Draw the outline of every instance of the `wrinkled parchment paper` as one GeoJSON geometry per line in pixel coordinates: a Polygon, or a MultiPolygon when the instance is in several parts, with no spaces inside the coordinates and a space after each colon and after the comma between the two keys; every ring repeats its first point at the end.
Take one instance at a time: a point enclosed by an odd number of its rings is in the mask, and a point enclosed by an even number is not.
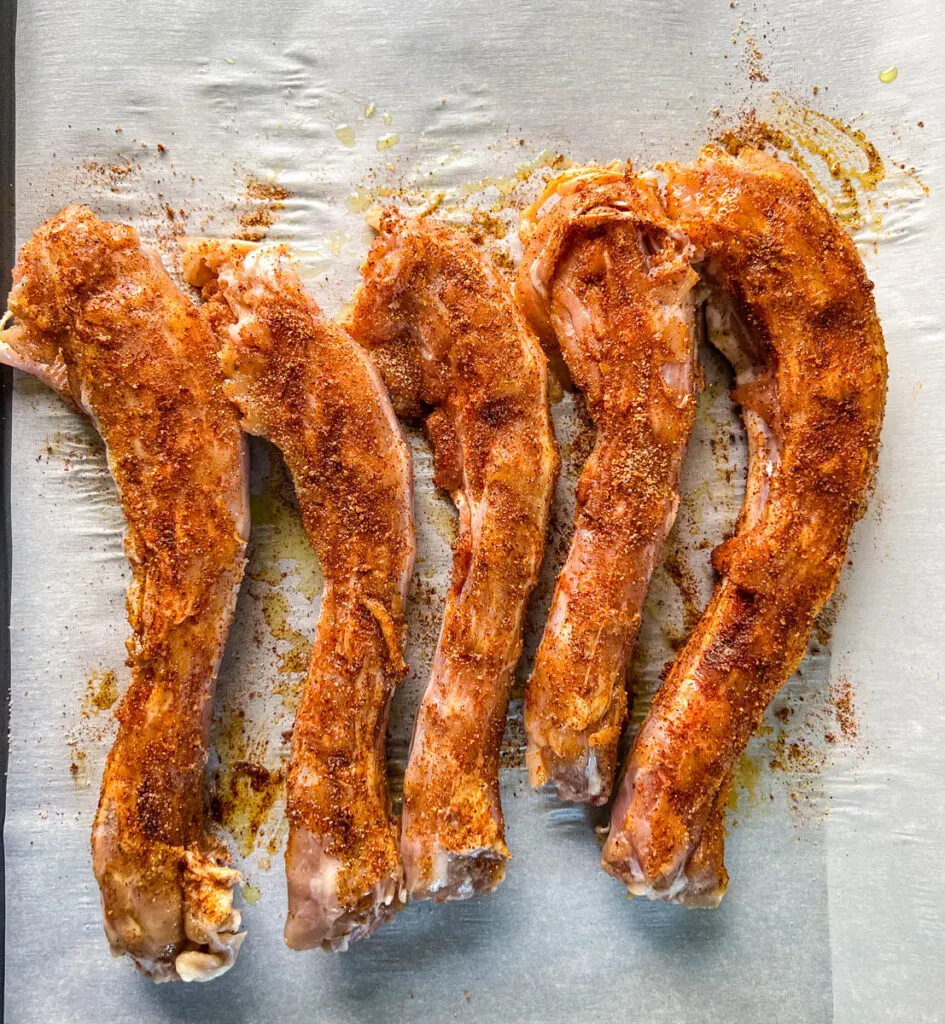
{"type": "MultiPolygon", "coordinates": [[[[638,166],[695,155],[699,145],[747,106],[777,119],[808,105],[858,127],[883,157],[888,180],[861,202],[859,236],[889,346],[890,390],[879,477],[869,513],[856,531],[848,568],[803,667],[774,704],[740,771],[728,838],[729,893],[718,912],[697,912],[625,899],[623,888],[600,872],[593,826],[602,820],[528,788],[521,756],[520,700],[513,704],[504,756],[503,795],[512,860],[506,881],[493,897],[447,906],[414,904],[374,937],[342,955],[290,953],[281,942],[285,899],[279,771],[317,611],[320,576],[300,529],[280,460],[265,444],[252,444],[253,534],[250,566],[220,678],[210,784],[247,884],[242,900],[249,935],[234,970],[209,986],[154,986],[107,954],[88,840],[115,704],[126,684],[122,520],[95,433],[43,388],[18,375],[13,426],[12,724],[5,832],[7,901],[5,1017],[11,1022],[378,1021],[912,1022],[942,1020],[945,725],[941,664],[943,619],[945,307],[941,289],[945,99],[940,83],[943,13],[932,3],[685,0],[371,3],[144,0],[19,0],[17,51],[17,241],[68,202],[89,201],[100,215],[129,220],[172,261],[176,234],[240,234],[290,243],[313,294],[332,313],[349,297],[370,238],[362,213],[389,190],[409,186],[416,202],[441,202],[443,215],[470,223],[499,254],[512,203],[530,196],[558,152],[578,161],[632,158],[638,166]],[[895,65],[899,77],[885,84],[878,73],[895,65]]],[[[634,670],[635,721],[712,585],[707,550],[732,526],[744,485],[744,441],[722,361],[705,349],[707,376],[676,531],[654,583],[634,670]]],[[[446,498],[432,489],[429,449],[415,433],[419,549],[411,604],[410,677],[397,696],[391,727],[391,784],[399,786],[414,712],[427,676],[447,581],[453,518],[446,498]]],[[[578,402],[558,393],[553,410],[565,461],[547,562],[532,610],[523,678],[567,543],[574,482],[591,441],[578,402]]]]}

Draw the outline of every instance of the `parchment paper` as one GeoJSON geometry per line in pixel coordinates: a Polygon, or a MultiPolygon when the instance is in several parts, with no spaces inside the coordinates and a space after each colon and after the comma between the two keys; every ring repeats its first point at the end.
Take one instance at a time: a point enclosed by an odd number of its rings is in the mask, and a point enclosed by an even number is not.
{"type": "MultiPolygon", "coordinates": [[[[878,484],[835,600],[803,666],[773,707],[742,768],[726,846],[731,889],[718,912],[694,912],[625,899],[623,888],[600,872],[593,826],[602,820],[529,788],[521,760],[520,701],[512,705],[502,789],[512,859],[506,881],[492,897],[446,906],[417,904],[345,955],[292,954],[281,943],[285,898],[278,772],[318,605],[318,568],[302,537],[278,458],[266,445],[253,443],[253,555],[220,678],[213,772],[225,795],[244,761],[272,772],[261,798],[221,810],[248,881],[247,939],[234,970],[209,986],[154,986],[106,952],[88,836],[112,729],[113,702],[126,685],[122,519],[95,434],[46,390],[18,376],[13,423],[12,721],[5,833],[7,902],[5,1015],[10,1022],[271,1021],[451,1021],[941,1021],[945,818],[942,678],[945,512],[943,461],[943,175],[942,10],[935,2],[616,2],[325,2],[18,0],[17,68],[17,241],[68,202],[89,201],[100,215],[130,220],[172,260],[175,233],[240,233],[291,243],[315,296],[332,313],[349,297],[370,238],[361,213],[389,185],[445,190],[444,214],[464,222],[478,203],[481,233],[492,246],[511,215],[503,203],[532,191],[555,152],[579,160],[687,158],[745,104],[771,109],[775,92],[856,124],[883,155],[890,179],[872,198],[859,235],[889,347],[890,390],[878,484]],[[895,64],[899,78],[885,85],[878,72],[895,64]]],[[[744,442],[723,363],[706,348],[707,385],[686,470],[680,519],[652,592],[633,674],[636,719],[712,583],[707,551],[732,525],[744,484],[744,442]]],[[[390,742],[392,783],[398,788],[415,708],[426,680],[448,576],[451,511],[432,486],[427,445],[414,433],[419,551],[411,606],[410,677],[396,698],[390,742]]],[[[568,538],[574,483],[589,441],[578,403],[565,394],[553,407],[565,461],[546,568],[531,614],[523,679],[568,538]]]]}

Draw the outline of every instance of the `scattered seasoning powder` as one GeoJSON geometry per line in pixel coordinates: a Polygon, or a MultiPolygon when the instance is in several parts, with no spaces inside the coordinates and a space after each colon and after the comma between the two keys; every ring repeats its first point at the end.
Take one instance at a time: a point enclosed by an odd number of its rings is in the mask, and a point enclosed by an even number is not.
{"type": "Polygon", "coordinates": [[[859,727],[857,721],[853,687],[849,679],[843,678],[835,685],[832,696],[833,703],[841,733],[846,740],[850,741],[856,738],[859,732],[859,727]]]}
{"type": "Polygon", "coordinates": [[[268,233],[268,228],[274,223],[275,212],[284,208],[286,200],[291,194],[287,189],[273,182],[267,182],[249,176],[246,180],[246,201],[248,208],[239,215],[239,231],[234,234],[235,238],[248,241],[262,241],[268,233]]]}
{"type": "Polygon", "coordinates": [[[276,202],[282,202],[291,197],[291,192],[284,187],[274,182],[267,182],[251,176],[246,179],[246,198],[276,202]]]}
{"type": "Polygon", "coordinates": [[[746,58],[748,73],[748,78],[751,83],[766,83],[769,79],[766,68],[764,55],[755,43],[755,41],[751,36],[746,41],[746,58]]]}
{"type": "MultiPolygon", "coordinates": [[[[678,544],[672,544],[668,549],[663,561],[663,568],[678,590],[683,603],[683,628],[686,638],[691,633],[702,616],[703,608],[698,581],[692,569],[686,562],[678,544]]],[[[682,647],[682,639],[678,646],[682,647]]]]}

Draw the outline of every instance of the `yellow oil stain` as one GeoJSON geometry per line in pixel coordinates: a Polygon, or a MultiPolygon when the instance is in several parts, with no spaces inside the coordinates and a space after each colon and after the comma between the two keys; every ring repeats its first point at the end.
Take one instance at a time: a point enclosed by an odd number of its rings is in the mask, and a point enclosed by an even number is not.
{"type": "Polygon", "coordinates": [[[758,806],[760,802],[759,791],[759,784],[762,777],[762,766],[747,753],[740,759],[729,794],[727,804],[729,809],[733,811],[744,808],[745,803],[749,806],[758,806]]]}
{"type": "Polygon", "coordinates": [[[247,857],[256,845],[277,803],[285,797],[285,772],[282,764],[272,765],[266,763],[268,744],[263,734],[252,736],[247,732],[245,712],[241,711],[225,712],[213,725],[213,744],[221,765],[215,773],[210,798],[210,807],[213,818],[231,834],[241,854],[247,857]]]}
{"type": "Polygon", "coordinates": [[[365,106],[364,111],[364,117],[368,119],[372,118],[376,112],[376,105],[374,102],[370,102],[365,106]]]}
{"type": "Polygon", "coordinates": [[[451,165],[462,156],[462,147],[455,143],[450,145],[448,151],[437,159],[436,163],[438,167],[443,168],[451,165]]]}
{"type": "Polygon", "coordinates": [[[702,529],[706,521],[706,511],[711,508],[711,502],[715,496],[713,485],[708,481],[704,481],[695,488],[682,496],[682,501],[694,528],[698,530],[702,529]]]}
{"type": "Polygon", "coordinates": [[[70,762],[70,774],[76,789],[80,790],[90,787],[90,782],[88,771],[88,762],[86,753],[80,749],[78,739],[70,732],[66,737],[66,741],[70,762]]]}
{"type": "Polygon", "coordinates": [[[214,721],[212,737],[212,743],[222,763],[258,758],[264,754],[266,746],[265,738],[251,739],[247,733],[245,713],[241,710],[224,712],[214,721]]]}
{"type": "Polygon", "coordinates": [[[279,671],[283,673],[303,673],[307,671],[311,648],[310,642],[303,634],[291,627],[289,620],[290,610],[288,600],[284,594],[274,589],[266,594],[262,602],[264,618],[272,638],[288,643],[288,650],[278,655],[279,659],[279,671]]]}
{"type": "Polygon", "coordinates": [[[796,144],[824,161],[833,179],[842,181],[851,179],[865,189],[874,190],[887,174],[884,163],[876,147],[863,132],[838,118],[802,105],[775,93],[775,106],[782,124],[790,130],[796,144]]]}
{"type": "Polygon", "coordinates": [[[440,538],[451,547],[455,544],[458,534],[458,516],[451,501],[443,491],[437,490],[425,496],[423,505],[426,517],[440,538]]]}
{"type": "Polygon", "coordinates": [[[334,318],[336,322],[347,329],[349,329],[356,305],[356,295],[343,302],[334,318]]]}
{"type": "Polygon", "coordinates": [[[391,148],[399,142],[399,134],[395,133],[389,133],[377,139],[376,144],[376,149],[379,151],[383,151],[391,148]]]}
{"type": "Polygon", "coordinates": [[[217,774],[210,801],[214,818],[222,824],[232,836],[241,854],[246,857],[251,853],[277,801],[284,796],[285,782],[283,768],[271,769],[258,762],[234,761],[223,766],[217,774]]]}
{"type": "Polygon", "coordinates": [[[387,126],[391,126],[393,118],[392,114],[388,112],[384,112],[382,116],[383,123],[387,126]]]}
{"type": "Polygon", "coordinates": [[[283,843],[288,833],[288,821],[287,816],[283,815],[277,827],[271,836],[267,845],[267,850],[270,855],[275,854],[283,843]]]}
{"type": "Polygon", "coordinates": [[[424,581],[431,581],[436,579],[439,574],[438,565],[421,558],[416,558],[414,565],[414,572],[416,577],[424,581]]]}
{"type": "Polygon", "coordinates": [[[396,195],[396,190],[380,186],[375,188],[363,189],[346,197],[345,204],[349,212],[355,214],[362,214],[380,197],[396,195]]]}
{"type": "Polygon", "coordinates": [[[346,124],[341,124],[335,130],[336,139],[348,148],[353,148],[356,143],[355,129],[350,125],[346,124]]]}
{"type": "Polygon", "coordinates": [[[498,191],[500,198],[505,198],[523,183],[529,180],[535,172],[547,169],[557,172],[570,168],[574,163],[561,154],[545,151],[534,160],[518,165],[514,173],[509,176],[488,177],[458,186],[456,190],[458,199],[465,199],[489,188],[494,188],[498,191]]]}
{"type": "Polygon", "coordinates": [[[258,887],[246,883],[241,886],[241,894],[245,902],[249,905],[254,905],[259,903],[262,894],[258,887]]]}
{"type": "Polygon", "coordinates": [[[490,176],[444,188],[438,185],[429,186],[409,185],[400,187],[386,184],[360,188],[345,199],[347,210],[354,214],[363,215],[373,207],[386,200],[398,200],[411,207],[422,208],[425,214],[439,207],[454,208],[463,206],[469,199],[480,196],[493,188],[498,194],[498,198],[491,208],[495,213],[509,206],[509,197],[535,174],[544,171],[559,172],[572,166],[572,162],[561,154],[545,150],[533,160],[518,165],[513,174],[506,176],[490,176]]]}
{"type": "Polygon", "coordinates": [[[298,575],[298,591],[308,600],[313,600],[323,589],[323,579],[316,555],[304,531],[288,472],[282,460],[275,457],[260,493],[251,493],[250,501],[253,530],[247,576],[277,586],[282,583],[284,574],[280,567],[284,561],[294,566],[291,574],[298,575]]]}
{"type": "Polygon", "coordinates": [[[898,77],[899,72],[897,66],[892,66],[880,71],[878,76],[880,81],[885,84],[889,84],[895,81],[898,77]]]}
{"type": "Polygon", "coordinates": [[[743,113],[738,123],[717,133],[714,140],[730,152],[736,153],[745,146],[770,147],[792,162],[808,180],[819,199],[851,233],[866,227],[877,233],[882,229],[883,195],[880,191],[880,184],[892,185],[891,178],[910,181],[909,193],[893,196],[905,202],[919,197],[916,185],[926,197],[930,192],[914,168],[896,167],[892,173],[873,142],[859,129],[841,119],[804,105],[775,91],[769,98],[763,117],[754,109],[743,113]]]}
{"type": "Polygon", "coordinates": [[[83,702],[83,710],[88,714],[100,713],[111,709],[118,699],[118,684],[116,674],[112,669],[92,672],[86,684],[86,692],[83,702]]]}

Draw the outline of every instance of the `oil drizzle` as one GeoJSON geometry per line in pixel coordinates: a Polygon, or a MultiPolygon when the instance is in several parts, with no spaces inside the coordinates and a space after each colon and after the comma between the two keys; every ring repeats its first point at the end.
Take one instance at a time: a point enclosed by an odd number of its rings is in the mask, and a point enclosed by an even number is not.
{"type": "Polygon", "coordinates": [[[346,199],[347,210],[356,214],[365,214],[371,207],[384,200],[396,200],[414,208],[424,208],[428,212],[441,207],[450,208],[460,207],[470,198],[493,189],[498,193],[498,199],[491,207],[494,213],[508,205],[503,202],[536,172],[546,169],[556,172],[572,167],[572,162],[561,154],[545,150],[534,160],[518,165],[511,176],[492,176],[443,188],[435,184],[422,186],[418,185],[395,186],[386,184],[369,187],[360,187],[346,199]]]}
{"type": "Polygon", "coordinates": [[[794,163],[809,181],[818,198],[860,245],[871,244],[875,248],[878,241],[888,236],[884,227],[884,213],[891,208],[901,208],[931,193],[915,168],[883,158],[875,145],[861,130],[838,118],[808,107],[779,93],[773,93],[764,103],[763,117],[758,108],[743,111],[735,122],[722,125],[713,135],[713,141],[733,154],[745,146],[771,150],[794,163]]]}
{"type": "Polygon", "coordinates": [[[714,141],[733,155],[748,146],[760,149],[772,149],[793,163],[809,181],[818,198],[847,230],[852,232],[868,225],[876,231],[881,227],[881,213],[871,197],[886,177],[886,166],[876,147],[862,131],[837,118],[805,106],[778,93],[770,96],[770,110],[764,119],[755,107],[742,113],[735,124],[724,127],[714,135],[714,141]]]}

